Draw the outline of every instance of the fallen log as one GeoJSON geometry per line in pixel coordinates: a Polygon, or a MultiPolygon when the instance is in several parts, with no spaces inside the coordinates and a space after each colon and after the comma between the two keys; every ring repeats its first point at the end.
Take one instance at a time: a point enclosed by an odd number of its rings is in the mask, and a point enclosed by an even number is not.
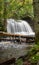
{"type": "Polygon", "coordinates": [[[6,33],[5,32],[0,32],[0,36],[4,38],[0,38],[0,42],[1,40],[4,40],[4,41],[12,41],[14,40],[19,42],[20,41],[20,42],[27,42],[30,43],[30,42],[35,42],[35,37],[32,36],[32,37],[31,36],[22,35],[22,34],[11,34],[11,33],[7,33],[7,32],[6,33]],[[9,37],[9,39],[7,38],[6,37],[9,37]],[[12,37],[12,39],[10,37],[12,37]],[[5,38],[4,37],[5,37],[5,38]]]}
{"type": "Polygon", "coordinates": [[[0,32],[0,36],[10,36],[14,37],[12,36],[19,37],[17,36],[22,37],[31,38],[35,38],[32,36],[28,36],[21,34],[16,34],[12,33],[14,34],[5,32],[0,32]]]}

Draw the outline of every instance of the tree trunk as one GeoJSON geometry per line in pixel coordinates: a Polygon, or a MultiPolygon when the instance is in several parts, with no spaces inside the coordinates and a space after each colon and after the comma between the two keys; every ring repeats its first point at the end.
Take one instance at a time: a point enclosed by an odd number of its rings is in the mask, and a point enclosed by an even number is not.
{"type": "Polygon", "coordinates": [[[4,31],[6,31],[7,21],[6,23],[7,19],[7,4],[8,3],[4,2],[4,14],[3,12],[4,20],[4,31]]]}
{"type": "Polygon", "coordinates": [[[35,41],[37,45],[37,42],[39,42],[39,0],[33,0],[33,4],[34,10],[34,27],[36,35],[35,41]]]}
{"type": "Polygon", "coordinates": [[[33,4],[34,10],[34,22],[35,32],[38,33],[39,31],[39,0],[33,0],[33,4]]]}

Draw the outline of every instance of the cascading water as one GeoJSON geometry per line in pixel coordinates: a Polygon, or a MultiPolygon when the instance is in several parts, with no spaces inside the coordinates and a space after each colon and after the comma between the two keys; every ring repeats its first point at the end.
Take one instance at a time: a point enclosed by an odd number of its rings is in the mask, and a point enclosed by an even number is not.
{"type": "MultiPolygon", "coordinates": [[[[2,42],[4,41],[0,42],[0,63],[4,62],[14,57],[17,59],[18,58],[27,54],[30,49],[28,49],[32,47],[32,45],[28,44],[27,44],[23,42],[23,44],[20,44],[16,42],[16,43],[8,41],[10,42],[7,41],[6,43],[6,41],[2,42]]],[[[8,19],[7,22],[7,32],[9,33],[20,34],[30,36],[35,36],[35,34],[28,23],[26,21],[20,20],[15,21],[14,19],[8,19]]]]}
{"type": "Polygon", "coordinates": [[[15,21],[14,19],[8,19],[7,22],[7,31],[8,33],[21,34],[31,36],[35,36],[35,34],[30,26],[26,21],[20,20],[15,21]]]}

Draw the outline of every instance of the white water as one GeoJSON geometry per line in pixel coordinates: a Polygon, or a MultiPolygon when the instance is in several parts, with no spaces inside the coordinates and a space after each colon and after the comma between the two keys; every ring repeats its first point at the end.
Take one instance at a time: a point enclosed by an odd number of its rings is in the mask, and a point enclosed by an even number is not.
{"type": "MultiPolygon", "coordinates": [[[[14,58],[12,57],[19,58],[21,56],[23,56],[27,54],[30,49],[29,48],[33,47],[31,46],[30,45],[30,44],[24,44],[26,43],[18,44],[15,43],[15,44],[12,42],[7,42],[9,41],[5,42],[7,41],[2,42],[4,41],[0,42],[0,59],[1,57],[0,63],[3,62],[7,61],[9,59],[14,58]],[[2,52],[2,53],[1,54],[1,52],[2,52]]],[[[30,26],[27,22],[22,20],[18,20],[16,21],[12,19],[8,19],[7,22],[7,32],[10,33],[21,34],[31,36],[35,36],[35,34],[30,26]]],[[[32,45],[33,44],[31,44],[31,45],[32,45]]]]}
{"type": "Polygon", "coordinates": [[[7,32],[10,33],[21,34],[31,36],[35,36],[35,34],[30,26],[27,22],[28,21],[18,20],[17,21],[13,19],[8,19],[7,22],[7,32]]]}

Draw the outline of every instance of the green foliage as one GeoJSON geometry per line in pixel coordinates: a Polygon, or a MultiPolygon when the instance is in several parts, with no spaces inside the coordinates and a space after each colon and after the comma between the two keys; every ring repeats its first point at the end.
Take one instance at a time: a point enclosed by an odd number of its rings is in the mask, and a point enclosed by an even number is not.
{"type": "Polygon", "coordinates": [[[25,14],[25,16],[28,15],[32,17],[33,17],[33,11],[32,0],[21,0],[23,1],[19,0],[21,1],[17,0],[10,0],[4,1],[6,0],[0,0],[1,5],[0,10],[1,8],[1,14],[2,12],[1,17],[2,15],[4,19],[4,15],[6,18],[18,18],[18,19],[24,16],[25,14]],[[6,11],[4,11],[4,8],[6,8],[6,11]],[[4,12],[5,12],[5,13],[4,14],[4,12]]]}
{"type": "Polygon", "coordinates": [[[4,26],[2,22],[0,22],[0,31],[4,31],[4,26]]]}
{"type": "Polygon", "coordinates": [[[16,65],[23,65],[23,63],[22,59],[18,59],[16,62],[16,65]]]}
{"type": "Polygon", "coordinates": [[[22,2],[17,0],[17,2],[14,0],[14,1],[10,3],[10,7],[12,11],[10,12],[14,15],[10,15],[13,17],[17,15],[18,18],[23,17],[24,15],[27,16],[25,15],[30,15],[32,18],[33,14],[33,7],[30,1],[29,3],[29,0],[28,1],[26,0],[22,1],[22,2]],[[18,16],[18,14],[19,14],[19,15],[18,16]]]}
{"type": "Polygon", "coordinates": [[[36,54],[31,57],[31,63],[35,63],[38,62],[39,58],[39,53],[36,54]]]}
{"type": "Polygon", "coordinates": [[[39,58],[39,45],[37,44],[35,44],[31,50],[31,54],[32,54],[30,58],[29,59],[31,63],[35,63],[38,62],[39,58]]]}

